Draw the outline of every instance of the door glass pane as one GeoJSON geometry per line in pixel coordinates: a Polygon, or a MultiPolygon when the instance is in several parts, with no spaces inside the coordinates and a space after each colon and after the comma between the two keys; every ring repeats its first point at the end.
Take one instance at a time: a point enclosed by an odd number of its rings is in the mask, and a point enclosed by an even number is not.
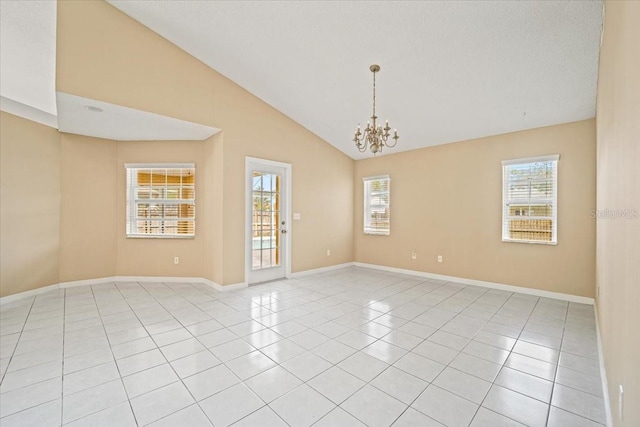
{"type": "Polygon", "coordinates": [[[256,270],[280,266],[280,259],[281,217],[280,207],[281,177],[277,174],[254,171],[252,182],[252,266],[253,270],[256,270]]]}

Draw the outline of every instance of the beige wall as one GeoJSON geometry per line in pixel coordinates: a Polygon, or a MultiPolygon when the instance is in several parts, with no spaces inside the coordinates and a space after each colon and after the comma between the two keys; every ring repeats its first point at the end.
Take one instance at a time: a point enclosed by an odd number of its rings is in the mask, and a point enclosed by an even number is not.
{"type": "Polygon", "coordinates": [[[211,235],[211,218],[204,209],[207,204],[205,197],[212,189],[207,181],[209,172],[204,157],[204,148],[209,141],[142,141],[138,142],[121,141],[117,143],[117,160],[114,164],[117,186],[114,190],[116,201],[113,209],[116,214],[114,227],[111,232],[117,240],[117,276],[154,276],[201,277],[205,276],[204,244],[206,235],[211,235]],[[125,222],[126,204],[126,184],[125,163],[196,163],[196,236],[191,239],[148,239],[126,238],[125,222]],[[174,256],[179,256],[179,264],[175,265],[173,261],[174,256]]]}
{"type": "Polygon", "coordinates": [[[60,282],[106,277],[116,276],[116,238],[115,231],[117,212],[115,203],[116,185],[116,143],[110,140],[60,133],[61,145],[61,189],[62,193],[60,219],[60,282]]]}
{"type": "MultiPolygon", "coordinates": [[[[353,261],[352,217],[353,205],[353,160],[237,85],[103,1],[82,2],[58,1],[57,90],[217,127],[223,130],[212,143],[203,143],[202,166],[212,164],[214,169],[205,171],[213,199],[199,205],[201,212],[197,225],[200,231],[200,218],[211,218],[212,241],[197,242],[208,258],[197,262],[194,256],[187,256],[195,263],[189,266],[165,266],[163,260],[159,266],[142,252],[130,249],[144,244],[118,241],[117,272],[124,274],[169,274],[202,275],[222,284],[244,282],[244,157],[250,156],[291,163],[293,172],[292,210],[303,214],[302,220],[292,224],[292,268],[293,272],[353,261]],[[326,249],[331,249],[332,257],[326,257],[326,249]]],[[[185,250],[189,242],[162,244],[151,242],[159,257],[172,259],[175,249],[185,250]]],[[[168,159],[174,151],[173,145],[164,145],[154,154],[168,159]]]]}
{"type": "Polygon", "coordinates": [[[531,130],[405,152],[356,162],[354,181],[355,193],[355,259],[359,262],[375,264],[590,297],[594,296],[595,223],[588,212],[595,207],[595,120],[579,122],[531,130]],[[558,170],[558,242],[556,246],[501,242],[502,171],[501,160],[560,154],[558,170]],[[391,236],[373,236],[363,234],[363,177],[387,174],[391,176],[391,236]],[[417,251],[417,260],[411,260],[411,251],[417,251]],[[443,255],[443,263],[437,263],[437,255],[443,255]]]}
{"type": "Polygon", "coordinates": [[[0,111],[0,296],[5,296],[57,283],[58,275],[60,208],[60,142],[58,133],[55,129],[0,111]]]}
{"type": "Polygon", "coordinates": [[[605,5],[605,19],[603,45],[601,49],[597,104],[597,144],[598,210],[603,212],[625,210],[635,219],[616,218],[602,219],[597,220],[597,282],[600,292],[597,304],[614,426],[640,426],[640,418],[640,293],[640,50],[638,42],[640,38],[640,2],[607,1],[605,5]],[[618,413],[618,385],[624,386],[624,419],[620,420],[618,413]]]}

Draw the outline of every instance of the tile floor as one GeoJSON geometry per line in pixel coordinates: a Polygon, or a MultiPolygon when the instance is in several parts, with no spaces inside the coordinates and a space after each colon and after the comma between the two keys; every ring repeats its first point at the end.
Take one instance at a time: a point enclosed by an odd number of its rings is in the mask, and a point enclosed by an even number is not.
{"type": "Polygon", "coordinates": [[[23,426],[261,426],[515,426],[589,427],[605,424],[593,307],[590,306],[353,267],[316,275],[221,293],[198,283],[112,283],[58,290],[0,307],[0,426],[23,426]]]}

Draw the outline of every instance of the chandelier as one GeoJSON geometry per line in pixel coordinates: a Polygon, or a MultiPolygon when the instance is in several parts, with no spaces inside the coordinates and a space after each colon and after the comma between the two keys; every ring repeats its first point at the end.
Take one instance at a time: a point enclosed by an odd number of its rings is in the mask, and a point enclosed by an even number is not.
{"type": "Polygon", "coordinates": [[[370,66],[370,70],[373,74],[373,114],[371,117],[372,122],[367,122],[366,128],[362,132],[359,124],[356,130],[353,141],[360,152],[364,152],[368,147],[374,155],[382,151],[383,146],[391,148],[395,146],[399,138],[396,128],[394,129],[393,142],[388,142],[390,136],[389,132],[391,129],[387,120],[384,126],[377,124],[377,118],[375,110],[376,104],[375,98],[376,90],[375,78],[376,74],[380,69],[379,65],[374,64],[370,66]]]}

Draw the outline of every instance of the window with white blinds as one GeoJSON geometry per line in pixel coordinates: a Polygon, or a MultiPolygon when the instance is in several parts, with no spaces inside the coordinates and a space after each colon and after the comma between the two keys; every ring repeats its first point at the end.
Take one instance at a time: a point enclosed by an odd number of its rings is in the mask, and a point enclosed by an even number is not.
{"type": "Polygon", "coordinates": [[[364,233],[378,235],[390,235],[390,177],[386,176],[380,176],[363,178],[364,184],[364,233]]]}
{"type": "Polygon", "coordinates": [[[127,237],[140,238],[189,238],[195,236],[195,164],[125,164],[126,174],[126,229],[127,237]]]}
{"type": "Polygon", "coordinates": [[[559,155],[503,161],[503,215],[502,240],[506,242],[513,242],[557,244],[557,171],[559,155]]]}

